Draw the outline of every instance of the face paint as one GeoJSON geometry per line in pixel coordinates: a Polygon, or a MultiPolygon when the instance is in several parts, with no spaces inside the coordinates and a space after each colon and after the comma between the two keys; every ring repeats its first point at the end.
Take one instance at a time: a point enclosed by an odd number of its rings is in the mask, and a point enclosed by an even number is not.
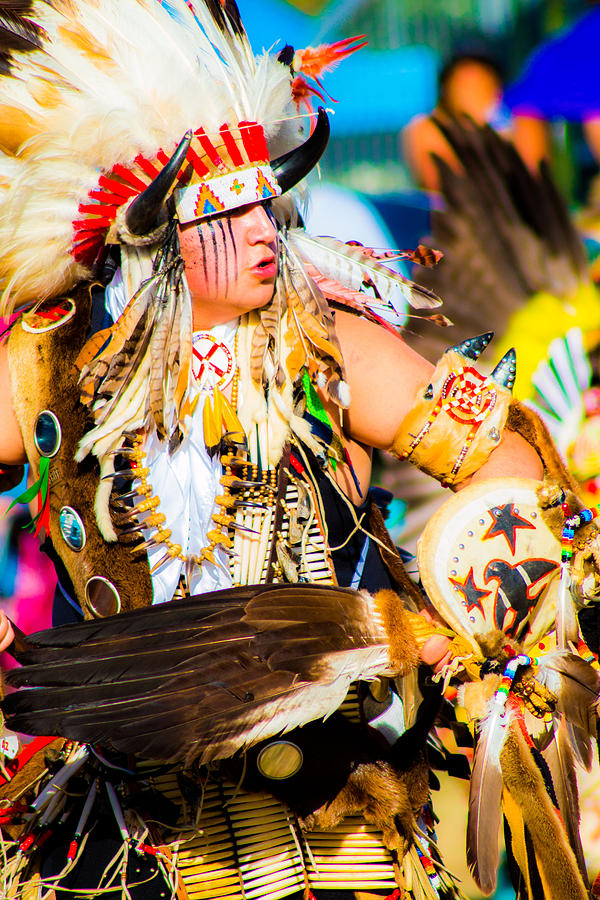
{"type": "Polygon", "coordinates": [[[188,284],[192,295],[195,329],[207,328],[263,306],[272,298],[277,271],[277,228],[271,212],[262,204],[255,204],[234,211],[226,216],[211,219],[189,225],[180,230],[180,243],[188,284]]]}

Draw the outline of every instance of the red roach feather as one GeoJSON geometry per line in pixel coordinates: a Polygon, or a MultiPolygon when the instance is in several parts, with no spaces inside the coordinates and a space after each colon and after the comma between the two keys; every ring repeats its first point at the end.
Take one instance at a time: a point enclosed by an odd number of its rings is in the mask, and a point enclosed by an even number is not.
{"type": "Polygon", "coordinates": [[[301,72],[311,78],[317,79],[327,72],[331,71],[345,58],[368,43],[364,38],[364,34],[334,42],[330,44],[324,44],[296,51],[293,61],[293,68],[295,72],[301,72]],[[351,46],[354,42],[362,41],[363,42],[351,46]]]}

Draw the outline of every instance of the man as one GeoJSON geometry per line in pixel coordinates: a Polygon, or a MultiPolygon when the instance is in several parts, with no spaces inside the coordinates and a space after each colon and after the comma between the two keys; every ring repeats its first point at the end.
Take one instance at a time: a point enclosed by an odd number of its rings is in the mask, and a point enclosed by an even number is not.
{"type": "MultiPolygon", "coordinates": [[[[453,883],[429,857],[435,852],[425,839],[414,841],[414,827],[431,830],[420,726],[392,753],[343,717],[288,732],[289,740],[271,740],[284,728],[317,720],[340,705],[303,709],[295,684],[320,686],[327,656],[381,642],[380,620],[404,622],[398,601],[343,594],[347,610],[330,585],[399,589],[410,605],[418,595],[381,529],[381,513],[367,495],[373,446],[410,459],[453,487],[508,474],[540,479],[544,470],[538,453],[515,429],[502,432],[514,373],[510,353],[489,379],[471,368],[490,336],[467,342],[435,369],[379,323],[393,290],[407,290],[415,303],[434,305],[436,299],[385,270],[374,253],[303,234],[286,193],[314,166],[326,144],[329,124],[321,110],[313,133],[300,147],[290,101],[290,73],[283,61],[251,56],[233,4],[88,2],[73,9],[58,3],[15,14],[11,63],[29,72],[31,93],[24,105],[21,85],[6,77],[1,102],[17,110],[24,139],[5,160],[7,215],[0,228],[6,313],[14,301],[25,307],[2,348],[0,368],[0,457],[8,482],[28,460],[33,484],[24,499],[39,499],[38,521],[49,531],[60,584],[55,605],[56,623],[91,619],[82,650],[96,646],[89,628],[141,622],[146,606],[179,600],[143,640],[150,665],[117,722],[112,703],[138,676],[127,666],[93,707],[91,747],[60,747],[60,772],[45,772],[35,835],[18,837],[7,888],[32,875],[26,852],[39,843],[43,886],[89,894],[106,887],[147,898],[187,890],[189,896],[288,896],[300,889],[402,892],[416,877],[428,897],[456,895],[453,883]],[[216,673],[209,680],[210,729],[179,742],[180,727],[193,727],[199,712],[181,718],[170,685],[195,665],[188,652],[166,676],[160,662],[170,634],[200,610],[204,594],[208,618],[235,632],[209,645],[199,670],[229,664],[228,643],[251,640],[231,659],[237,681],[216,673]],[[277,593],[244,586],[292,584],[303,619],[280,648],[277,593]],[[299,673],[259,698],[264,660],[299,641],[300,670],[289,659],[277,675],[299,673]],[[360,811],[384,833],[361,850],[361,825],[354,825],[355,854],[344,861],[342,816],[360,811]],[[104,758],[103,746],[127,747],[131,730],[142,757],[169,761],[168,770],[131,771],[126,758],[104,758]],[[80,771],[85,799],[74,811],[47,799],[71,771],[80,771]],[[167,689],[167,704],[141,714],[150,678],[167,689]],[[297,825],[310,827],[327,848],[319,864],[297,825]],[[251,792],[269,791],[287,805],[226,786],[225,774],[251,792]],[[252,636],[237,631],[249,626],[263,595],[266,606],[252,636]],[[41,212],[49,201],[67,218],[45,221],[41,212]],[[241,770],[232,751],[255,744],[241,770]],[[267,712],[283,691],[291,704],[267,712]],[[203,770],[188,778],[198,760],[210,768],[203,770]],[[268,652],[251,641],[272,639],[268,652]],[[374,285],[372,298],[356,287],[374,285]],[[302,665],[316,658],[308,678],[302,665]],[[210,767],[226,759],[224,774],[210,767]]],[[[395,662],[369,664],[341,681],[414,670],[416,642],[399,626],[395,662]]],[[[74,711],[78,689],[109,678],[114,665],[106,656],[95,674],[76,676],[65,706],[74,711]]],[[[454,656],[444,635],[420,640],[422,659],[443,664],[454,656]]],[[[44,712],[13,711],[15,727],[53,733],[44,712]]],[[[395,703],[385,680],[370,700],[395,703]]],[[[1,617],[1,646],[14,639],[9,623],[1,617]]]]}

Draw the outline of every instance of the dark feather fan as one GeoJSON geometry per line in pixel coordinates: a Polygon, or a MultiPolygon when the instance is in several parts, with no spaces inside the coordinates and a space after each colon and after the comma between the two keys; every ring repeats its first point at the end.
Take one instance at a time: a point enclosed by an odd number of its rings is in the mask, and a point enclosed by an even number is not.
{"type": "MultiPolygon", "coordinates": [[[[434,158],[440,175],[444,207],[432,213],[432,236],[427,240],[444,253],[444,258],[436,268],[418,271],[415,276],[420,283],[444,297],[444,310],[455,325],[450,340],[457,343],[476,334],[491,330],[498,336],[506,332],[510,316],[540,290],[558,297],[568,295],[581,282],[588,282],[584,249],[571,221],[565,201],[559,194],[545,165],[535,174],[529,171],[512,145],[487,126],[479,127],[467,119],[436,123],[455,153],[461,168],[457,172],[439,157],[434,158]]],[[[418,350],[436,361],[444,350],[448,335],[441,336],[422,323],[410,324],[419,337],[418,350]]]]}
{"type": "Polygon", "coordinates": [[[44,632],[27,637],[25,649],[14,653],[24,665],[8,674],[8,683],[21,689],[5,698],[3,709],[9,727],[31,734],[54,734],[156,759],[184,761],[221,759],[257,741],[330,714],[340,705],[351,681],[390,672],[388,641],[376,599],[365,593],[330,586],[280,585],[234,589],[44,632]]]}

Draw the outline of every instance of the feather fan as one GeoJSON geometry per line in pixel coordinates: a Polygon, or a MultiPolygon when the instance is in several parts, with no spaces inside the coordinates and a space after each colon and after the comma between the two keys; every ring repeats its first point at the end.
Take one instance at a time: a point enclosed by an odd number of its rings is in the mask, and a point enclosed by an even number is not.
{"type": "MultiPolygon", "coordinates": [[[[523,330],[523,343],[536,337],[541,344],[538,359],[543,357],[549,337],[559,334],[560,318],[568,326],[570,296],[583,284],[590,282],[583,246],[571,220],[568,209],[545,168],[538,173],[530,172],[512,145],[488,127],[479,127],[467,119],[436,122],[455,154],[459,171],[436,157],[444,205],[432,213],[432,235],[426,239],[444,253],[444,258],[435,269],[417,272],[416,280],[443,296],[446,312],[455,324],[455,344],[483,331],[494,331],[497,338],[506,332],[512,316],[527,305],[540,291],[556,297],[554,320],[523,330]]],[[[418,326],[420,351],[433,361],[445,350],[440,336],[418,326]]],[[[498,348],[499,358],[509,345],[498,348]]]]}
{"type": "Polygon", "coordinates": [[[10,726],[29,733],[56,734],[158,759],[207,761],[224,757],[257,741],[330,714],[341,704],[350,682],[400,670],[391,666],[385,608],[367,593],[327,586],[282,585],[217,592],[202,597],[57,629],[29,636],[25,650],[17,654],[24,665],[10,674],[11,683],[21,689],[7,697],[2,706],[10,726]]]}

